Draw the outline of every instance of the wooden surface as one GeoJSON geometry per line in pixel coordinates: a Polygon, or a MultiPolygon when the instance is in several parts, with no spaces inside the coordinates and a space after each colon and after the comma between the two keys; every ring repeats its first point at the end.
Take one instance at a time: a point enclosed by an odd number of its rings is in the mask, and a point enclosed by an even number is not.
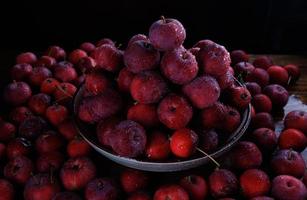
{"type": "MultiPolygon", "coordinates": [[[[270,56],[273,60],[274,64],[283,66],[284,65],[290,64],[294,64],[299,66],[301,71],[301,76],[298,82],[294,85],[289,87],[288,89],[291,94],[294,94],[298,96],[306,105],[307,103],[307,56],[289,55],[267,55],[270,56]]],[[[253,60],[257,55],[252,55],[250,60],[253,60]]]]}

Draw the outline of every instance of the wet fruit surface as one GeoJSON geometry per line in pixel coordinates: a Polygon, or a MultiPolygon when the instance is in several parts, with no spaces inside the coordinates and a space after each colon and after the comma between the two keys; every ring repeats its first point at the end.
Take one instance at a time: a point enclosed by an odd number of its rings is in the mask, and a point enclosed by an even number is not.
{"type": "Polygon", "coordinates": [[[10,71],[10,80],[4,88],[2,95],[4,101],[2,106],[6,111],[0,114],[0,199],[53,200],[71,199],[76,200],[120,199],[139,200],[187,200],[222,199],[227,200],[240,199],[263,200],[307,200],[306,146],[307,142],[307,106],[291,95],[300,76],[305,76],[296,64],[274,62],[270,56],[251,56],[243,50],[234,50],[230,52],[223,46],[207,39],[201,40],[191,47],[184,44],[187,34],[182,23],[175,19],[162,17],[151,25],[147,34],[134,34],[124,47],[109,38],[102,38],[96,42],[85,42],[69,52],[59,46],[51,46],[42,54],[25,52],[18,55],[10,71]],[[85,124],[95,145],[109,153],[130,161],[153,162],[159,167],[165,162],[176,164],[200,158],[218,151],[228,143],[244,118],[244,112],[251,105],[251,122],[242,138],[230,151],[215,159],[209,157],[212,162],[194,169],[173,173],[148,172],[121,166],[103,157],[92,148],[86,139],[79,136],[75,122],[85,124]],[[77,107],[75,117],[72,104],[76,92],[80,92],[80,103],[77,107]],[[234,78],[238,79],[243,85],[239,85],[234,78]]]}

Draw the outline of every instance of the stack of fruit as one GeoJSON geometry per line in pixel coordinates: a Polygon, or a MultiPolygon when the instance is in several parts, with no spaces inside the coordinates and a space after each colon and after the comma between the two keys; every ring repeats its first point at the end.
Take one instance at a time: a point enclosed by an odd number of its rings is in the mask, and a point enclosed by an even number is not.
{"type": "Polygon", "coordinates": [[[133,158],[145,155],[148,160],[165,160],[173,155],[178,158],[188,159],[194,154],[196,147],[209,153],[214,152],[239,125],[241,120],[240,113],[249,105],[251,98],[249,91],[244,87],[236,86],[233,76],[230,54],[224,47],[209,40],[201,40],[190,50],[185,49],[182,45],[186,36],[185,31],[181,23],[173,19],[161,19],[150,27],[148,39],[145,35],[136,35],[131,38],[126,49],[123,54],[111,44],[105,44],[95,49],[91,54],[97,64],[87,71],[83,95],[78,111],[78,117],[83,121],[90,124],[97,124],[97,138],[102,145],[109,147],[118,155],[133,158]],[[112,81],[109,76],[115,76],[116,81],[112,81]],[[106,71],[113,73],[107,77],[106,71]]]}
{"type": "Polygon", "coordinates": [[[285,128],[278,138],[275,132],[272,113],[281,109],[288,102],[288,93],[285,87],[296,82],[299,77],[299,69],[296,65],[277,66],[267,57],[257,57],[251,65],[248,54],[240,50],[229,53],[224,47],[209,40],[201,40],[188,50],[182,46],[186,36],[184,27],[178,20],[161,18],[150,27],[149,36],[139,34],[132,37],[124,51],[119,49],[112,40],[104,38],[95,44],[86,42],[67,56],[65,50],[57,46],[51,46],[40,58],[30,52],[19,54],[11,71],[12,83],[7,84],[2,96],[10,107],[9,114],[2,113],[0,125],[0,200],[22,199],[31,200],[61,200],[65,199],[110,200],[122,199],[141,200],[236,199],[268,200],[273,199],[287,199],[303,200],[307,198],[305,163],[300,153],[307,146],[307,113],[302,111],[292,111],[284,119],[285,128]],[[122,156],[148,160],[189,159],[193,157],[197,149],[209,153],[217,150],[240,123],[242,111],[252,102],[252,121],[248,131],[243,138],[229,153],[219,160],[221,166],[214,171],[209,165],[187,172],[170,175],[145,172],[116,166],[109,161],[98,159],[99,155],[93,151],[86,141],[79,137],[72,119],[71,101],[77,89],[83,82],[85,90],[78,112],[78,117],[83,121],[97,128],[97,140],[116,154],[122,156]],[[233,74],[246,83],[246,88],[237,86],[234,81],[233,74]],[[116,172],[112,177],[107,172],[111,168],[116,172]],[[159,176],[171,176],[161,181],[159,176]],[[97,170],[101,165],[103,170],[97,170]]]}

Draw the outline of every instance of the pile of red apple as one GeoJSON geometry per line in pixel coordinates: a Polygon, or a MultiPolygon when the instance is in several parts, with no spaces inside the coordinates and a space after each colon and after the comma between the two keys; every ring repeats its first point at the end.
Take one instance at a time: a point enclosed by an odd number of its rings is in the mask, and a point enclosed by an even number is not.
{"type": "Polygon", "coordinates": [[[141,200],[201,200],[205,199],[300,200],[307,199],[307,179],[306,166],[301,153],[307,145],[307,113],[296,109],[286,115],[284,121],[284,129],[278,137],[272,115],[281,111],[288,101],[287,87],[297,81],[300,75],[299,69],[296,65],[276,66],[267,56],[259,56],[251,64],[248,54],[241,50],[235,50],[230,53],[222,46],[209,40],[200,40],[190,50],[182,46],[187,34],[179,20],[162,18],[151,25],[148,36],[139,34],[132,37],[124,50],[119,49],[113,41],[105,38],[94,44],[86,42],[68,54],[60,46],[52,46],[40,57],[30,52],[22,53],[16,57],[16,63],[11,70],[11,82],[4,88],[3,97],[10,112],[1,114],[0,129],[0,200],[22,199],[31,200],[114,200],[118,199],[141,200]],[[224,145],[228,137],[241,124],[241,113],[252,103],[252,121],[242,141],[238,142],[232,150],[218,160],[220,166],[214,169],[209,165],[192,170],[173,174],[161,173],[152,173],[125,168],[115,165],[111,161],[99,159],[100,155],[93,151],[87,142],[78,136],[71,110],[73,97],[80,85],[85,88],[77,114],[82,121],[96,127],[97,140],[115,154],[127,157],[154,161],[187,160],[196,156],[197,149],[207,153],[212,153],[224,145]],[[233,76],[245,83],[247,87],[239,87],[233,76]]]}

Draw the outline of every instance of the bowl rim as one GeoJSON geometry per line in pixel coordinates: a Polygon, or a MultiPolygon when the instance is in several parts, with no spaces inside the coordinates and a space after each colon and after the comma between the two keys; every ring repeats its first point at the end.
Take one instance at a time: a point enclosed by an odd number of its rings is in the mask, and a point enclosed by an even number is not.
{"type": "MultiPolygon", "coordinates": [[[[89,134],[84,133],[84,128],[79,123],[86,123],[81,121],[78,117],[78,105],[79,97],[80,93],[84,90],[84,84],[81,84],[78,88],[73,97],[73,103],[74,123],[78,133],[80,134],[82,138],[88,142],[93,148],[105,157],[114,161],[114,159],[123,161],[128,162],[133,165],[139,165],[141,166],[132,168],[137,168],[149,171],[172,171],[172,170],[162,170],[160,169],[156,170],[152,170],[142,169],[141,165],[147,165],[153,167],[160,167],[168,165],[168,169],[181,164],[184,165],[191,165],[189,164],[204,162],[210,158],[208,157],[216,158],[220,156],[226,152],[230,150],[230,149],[244,134],[248,127],[251,120],[251,104],[249,104],[247,108],[241,113],[241,122],[237,129],[229,136],[224,145],[214,152],[210,153],[209,152],[209,156],[204,155],[202,156],[186,160],[167,162],[169,161],[144,161],[133,158],[124,157],[111,152],[104,147],[99,143],[91,138],[87,136],[89,134]]],[[[245,85],[241,83],[234,77],[236,83],[241,86],[245,87],[245,85]]],[[[119,162],[115,161],[116,162],[122,165],[125,165],[119,162]]],[[[126,165],[126,166],[132,167],[133,166],[126,165]]],[[[173,170],[176,171],[180,170],[173,170]]]]}

